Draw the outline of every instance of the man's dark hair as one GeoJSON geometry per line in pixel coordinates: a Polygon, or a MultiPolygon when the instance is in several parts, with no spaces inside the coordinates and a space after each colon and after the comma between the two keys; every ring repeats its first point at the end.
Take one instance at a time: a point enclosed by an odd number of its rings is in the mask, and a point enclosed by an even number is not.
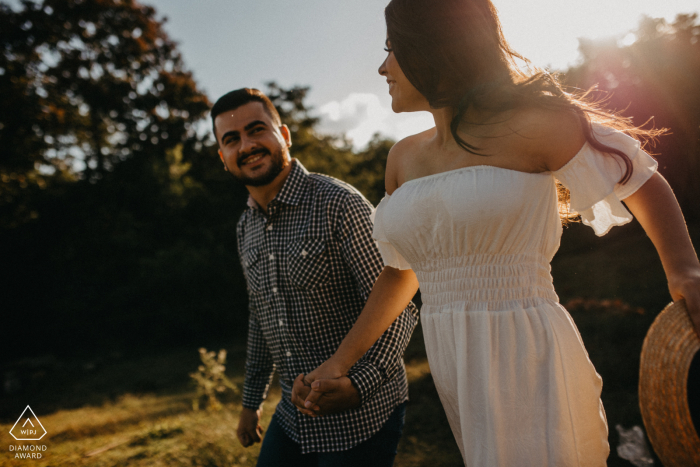
{"type": "Polygon", "coordinates": [[[282,125],[280,116],[274,105],[266,95],[257,89],[245,88],[241,88],[227,93],[219,98],[211,109],[211,115],[213,131],[216,138],[215,119],[219,114],[236,109],[250,102],[258,102],[262,103],[264,108],[277,127],[282,125]]]}

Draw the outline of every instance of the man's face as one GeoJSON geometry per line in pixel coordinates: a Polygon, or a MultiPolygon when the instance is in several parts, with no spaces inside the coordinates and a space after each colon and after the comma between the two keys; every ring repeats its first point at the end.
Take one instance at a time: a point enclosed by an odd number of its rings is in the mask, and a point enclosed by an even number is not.
{"type": "Polygon", "coordinates": [[[232,175],[248,186],[262,186],[270,184],[290,162],[288,153],[288,149],[291,144],[290,134],[286,125],[277,126],[261,102],[250,102],[235,109],[221,113],[215,119],[216,133],[219,145],[219,154],[224,164],[232,175]]]}

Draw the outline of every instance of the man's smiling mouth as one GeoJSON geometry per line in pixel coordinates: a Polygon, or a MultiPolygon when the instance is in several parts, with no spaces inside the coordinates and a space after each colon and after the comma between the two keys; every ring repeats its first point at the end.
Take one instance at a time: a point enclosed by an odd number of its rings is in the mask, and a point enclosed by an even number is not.
{"type": "Polygon", "coordinates": [[[256,151],[256,152],[248,156],[247,156],[239,161],[239,166],[243,166],[252,164],[256,162],[269,153],[266,151],[256,151]]]}

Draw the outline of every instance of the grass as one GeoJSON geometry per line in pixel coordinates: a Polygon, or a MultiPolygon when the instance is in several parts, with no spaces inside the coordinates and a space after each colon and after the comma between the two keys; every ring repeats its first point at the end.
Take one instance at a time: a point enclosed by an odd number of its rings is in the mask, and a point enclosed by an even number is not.
{"type": "MultiPolygon", "coordinates": [[[[158,355],[134,356],[102,364],[99,368],[87,370],[91,365],[75,365],[84,371],[80,378],[72,373],[72,384],[66,379],[61,382],[61,397],[37,380],[20,395],[4,399],[0,404],[3,415],[0,426],[2,445],[22,445],[8,434],[27,399],[47,431],[47,437],[36,443],[48,446],[42,458],[30,461],[37,467],[50,466],[255,466],[259,445],[246,449],[238,443],[235,434],[240,408],[240,395],[230,393],[223,396],[223,410],[192,410],[196,392],[186,376],[198,366],[197,349],[186,351],[175,351],[158,355]]],[[[409,467],[430,464],[438,466],[459,466],[461,460],[437,396],[422,348],[422,338],[419,330],[406,355],[412,398],[407,414],[405,434],[400,445],[396,465],[409,467]]],[[[227,374],[234,383],[242,386],[244,349],[239,346],[231,351],[227,374]]],[[[263,427],[267,425],[280,396],[279,386],[275,383],[263,408],[263,427]]],[[[0,466],[25,466],[28,460],[16,458],[6,447],[0,457],[0,466]]],[[[47,382],[53,379],[53,372],[45,376],[47,382]]],[[[66,367],[57,364],[57,373],[66,367]]]]}
{"type": "MultiPolygon", "coordinates": [[[[196,395],[195,387],[189,383],[188,373],[196,370],[199,362],[197,348],[186,351],[175,351],[157,355],[129,357],[103,365],[74,379],[72,390],[64,392],[64,402],[57,399],[38,382],[26,390],[39,397],[30,397],[30,403],[47,431],[47,436],[37,444],[44,444],[48,447],[42,459],[31,461],[37,466],[254,466],[259,447],[246,450],[241,447],[235,436],[240,400],[233,396],[224,397],[224,409],[216,411],[193,410],[193,401],[196,395]],[[48,414],[40,409],[43,403],[33,404],[31,400],[42,399],[52,408],[48,414]],[[79,407],[75,407],[82,398],[88,402],[79,407]],[[63,405],[68,408],[56,408],[63,405]]],[[[242,384],[241,348],[239,347],[229,368],[229,375],[234,383],[242,384]]],[[[265,406],[263,424],[267,424],[280,395],[278,389],[273,389],[265,406]]],[[[21,445],[7,434],[15,420],[3,419],[0,428],[3,444],[21,445]]],[[[14,459],[12,453],[4,452],[0,458],[0,466],[26,466],[26,460],[14,459]]],[[[2,408],[4,414],[10,405],[23,408],[23,404],[10,404],[3,399],[2,408]]]]}
{"type": "MultiPolygon", "coordinates": [[[[85,466],[254,466],[260,445],[247,449],[242,448],[235,437],[241,395],[231,394],[223,399],[223,409],[218,411],[193,410],[193,399],[196,393],[188,375],[200,365],[197,348],[157,353],[97,356],[89,354],[65,361],[50,357],[22,361],[8,371],[21,383],[19,391],[0,399],[0,466],[85,466]],[[8,446],[20,444],[7,433],[28,403],[49,433],[38,443],[48,446],[41,460],[15,459],[8,446]]],[[[630,463],[618,457],[615,451],[618,441],[615,426],[618,422],[626,428],[642,424],[637,397],[637,382],[639,353],[646,330],[662,306],[670,300],[660,263],[648,239],[633,226],[616,230],[603,242],[598,242],[585,227],[575,226],[565,232],[560,254],[553,260],[553,275],[562,303],[568,306],[580,330],[591,359],[604,380],[603,399],[610,429],[611,454],[607,465],[615,467],[630,467],[630,463]]],[[[424,352],[421,329],[419,325],[406,353],[411,399],[407,411],[405,428],[395,465],[399,467],[454,467],[463,465],[434,386],[424,352]]],[[[216,350],[225,346],[228,351],[227,377],[240,386],[243,378],[244,343],[210,347],[216,350]]],[[[280,396],[279,387],[274,385],[263,411],[263,427],[267,425],[280,396]]],[[[700,238],[700,229],[694,229],[694,238],[700,238]]]]}
{"type": "MultiPolygon", "coordinates": [[[[52,466],[255,466],[259,445],[246,449],[238,443],[235,434],[240,406],[240,395],[229,393],[223,399],[223,410],[193,410],[193,402],[196,392],[187,375],[198,366],[197,349],[185,351],[174,351],[159,355],[133,356],[87,371],[79,378],[73,375],[74,382],[70,390],[67,380],[61,388],[64,402],[49,388],[36,381],[36,387],[29,387],[23,395],[4,399],[0,404],[4,413],[12,413],[11,418],[3,417],[0,429],[2,445],[19,445],[8,433],[28,399],[49,434],[39,443],[47,446],[42,459],[30,461],[37,467],[52,466]],[[80,405],[79,400],[90,401],[80,405]]],[[[407,411],[405,428],[395,465],[399,467],[455,467],[463,465],[434,386],[423,348],[422,334],[419,326],[406,353],[407,368],[411,398],[407,411]]],[[[244,349],[240,346],[230,351],[227,374],[234,383],[242,385],[244,349]]],[[[279,386],[274,383],[270,395],[263,408],[263,427],[267,425],[280,396],[279,386]]],[[[0,466],[26,466],[27,460],[16,458],[4,448],[0,458],[0,466]]],[[[636,395],[619,391],[609,396],[628,404],[636,395]]],[[[625,461],[615,462],[612,455],[610,465],[629,466],[625,461]]],[[[612,411],[607,410],[613,428],[612,411]]],[[[53,375],[47,374],[46,381],[50,381],[53,375]]]]}

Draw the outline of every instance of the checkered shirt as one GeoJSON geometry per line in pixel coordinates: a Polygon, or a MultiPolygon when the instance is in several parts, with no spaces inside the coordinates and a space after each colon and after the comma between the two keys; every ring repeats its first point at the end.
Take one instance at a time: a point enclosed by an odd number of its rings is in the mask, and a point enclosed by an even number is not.
{"type": "Polygon", "coordinates": [[[301,446],[302,453],[339,451],[351,448],[370,437],[380,429],[396,406],[408,399],[408,385],[402,356],[418,319],[418,313],[412,302],[376,343],[349,371],[348,375],[360,395],[362,406],[344,412],[315,418],[301,414],[291,402],[291,391],[294,379],[301,373],[307,374],[332,356],[360,314],[376,279],[383,267],[382,259],[372,237],[371,204],[352,186],[331,177],[310,173],[295,159],[292,169],[281,190],[270,203],[266,215],[250,197],[249,208],[242,214],[237,227],[237,242],[249,293],[249,327],[243,407],[257,410],[265,398],[274,370],[279,373],[283,397],[275,412],[286,434],[301,446]]]}

